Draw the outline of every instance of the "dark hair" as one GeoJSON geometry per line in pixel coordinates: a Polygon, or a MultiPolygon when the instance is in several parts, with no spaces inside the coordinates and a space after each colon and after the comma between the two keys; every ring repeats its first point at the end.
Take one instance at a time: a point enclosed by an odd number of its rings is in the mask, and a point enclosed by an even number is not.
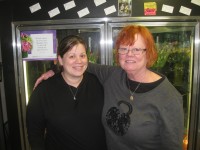
{"type": "Polygon", "coordinates": [[[60,55],[61,58],[63,58],[63,56],[67,51],[71,50],[74,46],[78,44],[82,44],[85,48],[86,50],[87,48],[87,46],[84,40],[80,37],[76,35],[69,35],[67,36],[60,41],[58,45],[57,51],[57,55],[60,55]]]}
{"type": "MultiPolygon", "coordinates": [[[[122,44],[125,45],[133,45],[136,39],[135,40],[135,36],[136,34],[140,34],[144,39],[146,46],[147,65],[147,67],[151,67],[157,59],[157,52],[154,40],[152,34],[150,32],[146,27],[137,25],[129,25],[125,27],[120,31],[120,32],[117,37],[116,44],[116,50],[118,50],[120,45],[122,44]]],[[[117,54],[117,59],[116,57],[118,63],[118,53],[117,54]]]]}

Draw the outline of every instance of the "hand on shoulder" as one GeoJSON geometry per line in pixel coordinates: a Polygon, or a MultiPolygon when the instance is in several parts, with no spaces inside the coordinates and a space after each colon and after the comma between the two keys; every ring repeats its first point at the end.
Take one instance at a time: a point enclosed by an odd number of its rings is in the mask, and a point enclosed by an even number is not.
{"type": "Polygon", "coordinates": [[[39,84],[40,83],[44,80],[46,80],[51,77],[55,74],[53,71],[54,70],[50,70],[46,72],[41,75],[36,81],[33,89],[35,89],[39,84]]]}

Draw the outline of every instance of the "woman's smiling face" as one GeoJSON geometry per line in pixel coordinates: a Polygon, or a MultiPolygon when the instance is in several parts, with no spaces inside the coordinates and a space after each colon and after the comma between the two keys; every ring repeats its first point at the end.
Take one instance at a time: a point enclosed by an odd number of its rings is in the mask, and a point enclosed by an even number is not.
{"type": "Polygon", "coordinates": [[[72,47],[72,49],[66,52],[63,56],[63,58],[62,59],[59,55],[58,58],[59,62],[63,67],[63,73],[69,76],[74,77],[78,77],[82,76],[86,69],[88,65],[88,61],[85,47],[81,44],[80,43],[72,47]]]}
{"type": "Polygon", "coordinates": [[[133,45],[120,45],[119,49],[120,48],[124,48],[128,49],[128,50],[127,54],[120,54],[119,52],[119,63],[122,68],[128,73],[128,72],[137,71],[144,69],[146,69],[147,60],[146,55],[146,50],[145,52],[146,46],[144,39],[140,34],[136,34],[135,37],[135,41],[133,45]],[[141,49],[140,54],[134,54],[134,49],[141,49]]]}

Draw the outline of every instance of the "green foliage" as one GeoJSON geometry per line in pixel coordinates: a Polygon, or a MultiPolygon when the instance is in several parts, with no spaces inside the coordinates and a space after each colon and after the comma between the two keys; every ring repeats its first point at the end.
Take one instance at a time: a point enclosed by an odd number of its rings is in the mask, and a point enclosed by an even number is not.
{"type": "Polygon", "coordinates": [[[87,55],[89,62],[96,63],[97,63],[98,57],[98,55],[95,51],[93,52],[89,50],[87,50],[87,55]]]}
{"type": "Polygon", "coordinates": [[[181,63],[181,64],[187,61],[190,57],[190,48],[182,48],[179,46],[175,44],[164,43],[158,47],[158,58],[156,62],[152,67],[154,69],[160,70],[159,69],[159,68],[163,68],[167,62],[170,63],[181,63]]]}

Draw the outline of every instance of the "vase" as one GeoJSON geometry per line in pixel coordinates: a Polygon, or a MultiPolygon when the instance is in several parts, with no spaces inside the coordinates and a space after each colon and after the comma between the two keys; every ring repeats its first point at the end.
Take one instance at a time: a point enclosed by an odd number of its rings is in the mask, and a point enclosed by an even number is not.
{"type": "Polygon", "coordinates": [[[28,52],[23,52],[22,50],[22,58],[27,58],[28,56],[28,52]]]}

